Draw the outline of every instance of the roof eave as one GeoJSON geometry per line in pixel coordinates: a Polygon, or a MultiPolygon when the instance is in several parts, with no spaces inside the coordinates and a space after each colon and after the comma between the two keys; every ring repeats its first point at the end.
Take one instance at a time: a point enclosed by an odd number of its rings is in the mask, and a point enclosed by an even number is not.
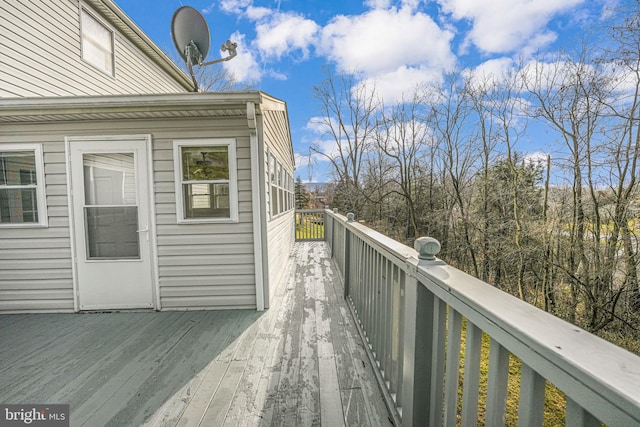
{"type": "Polygon", "coordinates": [[[285,106],[284,102],[258,91],[245,91],[243,92],[213,93],[192,93],[137,95],[92,96],[82,97],[8,98],[0,99],[0,122],[46,122],[85,119],[93,120],[108,119],[131,119],[144,118],[228,116],[246,114],[247,102],[255,103],[259,114],[263,101],[268,100],[269,104],[285,106]]]}

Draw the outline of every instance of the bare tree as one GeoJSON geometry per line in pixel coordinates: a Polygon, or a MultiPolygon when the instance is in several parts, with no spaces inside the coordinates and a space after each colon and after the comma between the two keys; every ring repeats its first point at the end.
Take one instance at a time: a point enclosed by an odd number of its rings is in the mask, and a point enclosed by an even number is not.
{"type": "Polygon", "coordinates": [[[611,183],[614,205],[611,232],[608,248],[609,257],[618,252],[618,239],[622,240],[624,251],[624,265],[625,273],[623,289],[627,289],[631,292],[630,306],[634,312],[640,312],[640,292],[638,280],[638,243],[629,222],[633,217],[631,210],[634,199],[638,194],[638,182],[640,147],[640,1],[634,0],[627,3],[617,11],[623,15],[615,15],[615,20],[609,29],[613,43],[604,53],[601,62],[610,73],[613,96],[602,97],[601,101],[606,107],[606,112],[612,119],[611,132],[607,133],[608,156],[612,159],[610,176],[616,181],[611,183]]]}
{"type": "Polygon", "coordinates": [[[419,165],[424,155],[424,148],[432,142],[422,102],[416,90],[408,101],[401,100],[388,109],[382,108],[381,115],[376,132],[375,141],[382,154],[387,157],[394,167],[389,175],[389,181],[395,185],[389,190],[401,196],[406,207],[408,223],[403,238],[415,239],[420,231],[418,206],[420,198],[424,198],[422,187],[425,178],[420,174],[424,169],[419,165]]]}
{"type": "MultiPolygon", "coordinates": [[[[195,66],[194,71],[195,77],[198,83],[198,92],[219,92],[242,91],[254,89],[255,85],[250,83],[238,81],[235,75],[227,69],[221,64],[216,64],[203,67],[195,66]]],[[[175,63],[179,65],[182,70],[189,74],[185,61],[178,55],[174,53],[173,59],[175,63]]]]}
{"type": "Polygon", "coordinates": [[[332,150],[324,150],[316,143],[310,147],[311,151],[325,158],[329,161],[338,182],[342,184],[341,190],[344,196],[342,207],[359,215],[364,204],[360,179],[365,165],[365,158],[370,151],[373,143],[373,136],[376,126],[376,114],[380,105],[374,88],[364,84],[358,84],[353,75],[336,75],[327,70],[327,76],[321,84],[314,87],[314,97],[319,101],[321,114],[319,122],[325,130],[325,134],[334,145],[332,150]]]}
{"type": "Polygon", "coordinates": [[[472,220],[470,216],[470,189],[474,172],[474,164],[478,156],[478,152],[475,142],[475,131],[469,122],[472,118],[471,107],[468,97],[464,90],[464,83],[461,76],[456,74],[451,74],[446,77],[444,85],[432,88],[425,98],[432,113],[430,121],[434,132],[434,137],[438,142],[438,156],[442,173],[442,181],[451,198],[448,207],[448,222],[443,222],[445,229],[441,234],[447,238],[442,242],[443,252],[452,251],[466,254],[454,257],[459,260],[469,259],[471,269],[475,275],[479,277],[479,268],[476,248],[472,240],[472,220]],[[449,245],[458,239],[457,232],[461,233],[459,245],[455,248],[449,245]],[[449,241],[450,237],[454,240],[449,241]]]}
{"type": "Polygon", "coordinates": [[[477,214],[480,218],[478,227],[480,234],[481,243],[482,265],[480,278],[485,281],[489,281],[491,268],[493,264],[491,246],[492,237],[491,232],[491,221],[489,205],[489,195],[492,190],[489,175],[490,166],[496,155],[495,151],[497,140],[494,135],[496,131],[491,106],[487,101],[497,83],[495,77],[484,75],[471,75],[465,87],[471,106],[476,118],[478,132],[477,139],[481,144],[479,171],[480,188],[477,196],[480,200],[477,214]]]}

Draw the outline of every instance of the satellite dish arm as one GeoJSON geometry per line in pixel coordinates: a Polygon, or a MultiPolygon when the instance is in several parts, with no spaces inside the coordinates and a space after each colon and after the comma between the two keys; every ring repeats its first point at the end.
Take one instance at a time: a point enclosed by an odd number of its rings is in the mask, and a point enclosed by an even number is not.
{"type": "Polygon", "coordinates": [[[193,65],[196,64],[200,67],[228,61],[237,56],[237,44],[228,40],[221,47],[221,51],[228,51],[229,55],[227,57],[208,62],[202,62],[204,58],[195,42],[192,39],[185,47],[184,53],[188,69],[194,85],[194,92],[198,92],[199,89],[196,77],[193,69],[193,65]]]}
{"type": "Polygon", "coordinates": [[[237,43],[232,42],[229,40],[227,40],[226,43],[221,46],[221,51],[229,51],[229,55],[227,57],[208,62],[202,63],[204,62],[199,62],[198,66],[206,66],[214,64],[228,61],[232,59],[237,56],[237,43]]]}

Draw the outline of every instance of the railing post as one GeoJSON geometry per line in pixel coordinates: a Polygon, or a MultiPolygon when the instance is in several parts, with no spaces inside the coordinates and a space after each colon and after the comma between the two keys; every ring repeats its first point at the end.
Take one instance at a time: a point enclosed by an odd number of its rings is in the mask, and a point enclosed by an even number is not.
{"type": "MultiPolygon", "coordinates": [[[[344,242],[344,297],[346,298],[350,293],[350,237],[351,233],[345,223],[344,242]]],[[[347,213],[347,223],[354,222],[354,213],[347,213]]]]}
{"type": "Polygon", "coordinates": [[[431,375],[432,345],[433,316],[430,309],[433,305],[433,296],[414,276],[408,276],[405,289],[404,338],[404,349],[402,393],[402,426],[427,426],[429,422],[429,411],[431,375]]]}
{"type": "MultiPolygon", "coordinates": [[[[434,295],[416,279],[415,274],[409,274],[416,267],[408,266],[405,292],[404,321],[404,335],[403,340],[404,346],[402,394],[402,426],[425,426],[430,424],[429,403],[431,399],[431,387],[432,367],[434,318],[432,311],[434,304],[434,295]]],[[[419,266],[434,260],[440,246],[436,239],[422,237],[416,240],[414,245],[419,254],[419,266]]]]}

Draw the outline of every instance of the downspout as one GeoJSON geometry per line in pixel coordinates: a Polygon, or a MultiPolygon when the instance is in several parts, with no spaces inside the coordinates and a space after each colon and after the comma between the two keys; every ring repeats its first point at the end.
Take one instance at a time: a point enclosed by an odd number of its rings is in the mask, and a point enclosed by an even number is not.
{"type": "Polygon", "coordinates": [[[257,311],[265,311],[265,283],[268,282],[263,265],[263,245],[262,232],[261,209],[261,187],[260,183],[262,174],[262,169],[259,158],[257,129],[256,110],[255,102],[247,102],[247,122],[250,134],[250,146],[251,166],[252,176],[251,180],[252,190],[252,208],[253,230],[254,254],[254,270],[256,286],[256,305],[257,311]]]}

